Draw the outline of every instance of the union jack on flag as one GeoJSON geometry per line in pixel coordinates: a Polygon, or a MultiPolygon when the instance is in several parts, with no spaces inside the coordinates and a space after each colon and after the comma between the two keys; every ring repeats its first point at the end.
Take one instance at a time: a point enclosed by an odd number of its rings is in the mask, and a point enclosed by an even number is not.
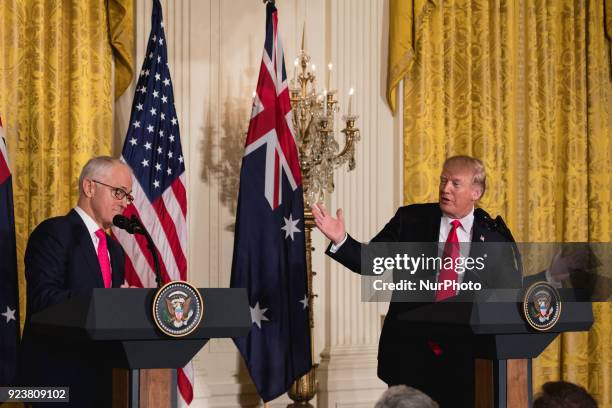
{"type": "MultiPolygon", "coordinates": [[[[135,201],[123,211],[125,216],[137,215],[142,221],[158,249],[163,283],[173,280],[187,280],[187,228],[186,223],[187,205],[185,185],[185,165],[180,138],[178,121],[174,104],[173,92],[167,57],[167,47],[160,0],[154,0],[149,39],[133,102],[129,126],[121,157],[133,170],[133,194],[135,201]]],[[[113,228],[113,232],[126,252],[125,274],[128,285],[138,287],[156,287],[153,259],[147,248],[146,240],[140,235],[131,235],[121,229],[113,228]]],[[[188,406],[193,398],[193,370],[191,361],[186,367],[177,370],[178,400],[179,406],[188,406]]]]}
{"type": "Polygon", "coordinates": [[[309,371],[312,365],[309,328],[303,211],[303,194],[298,152],[293,131],[292,117],[282,44],[278,35],[277,11],[272,1],[268,2],[264,50],[241,169],[231,282],[231,287],[246,287],[251,310],[252,326],[248,336],[234,339],[246,363],[252,379],[262,399],[267,402],[284,393],[296,379],[309,371]]]}

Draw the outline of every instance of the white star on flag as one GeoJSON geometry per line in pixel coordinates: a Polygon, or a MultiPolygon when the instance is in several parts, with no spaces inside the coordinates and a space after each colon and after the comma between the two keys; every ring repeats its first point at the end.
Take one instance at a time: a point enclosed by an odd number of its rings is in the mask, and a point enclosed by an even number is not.
{"type": "Polygon", "coordinates": [[[132,146],[133,146],[137,145],[137,139],[133,138],[131,138],[130,141],[129,141],[132,146]]]}
{"type": "MultiPolygon", "coordinates": [[[[16,309],[11,309],[11,308],[7,306],[7,311],[4,313],[1,314],[6,317],[6,323],[10,322],[10,320],[14,320],[16,321],[15,315],[16,311],[16,309]]],[[[265,310],[264,311],[265,313],[265,310]]]]}
{"type": "Polygon", "coordinates": [[[149,161],[145,159],[143,159],[143,161],[141,163],[143,167],[148,167],[149,165],[149,161]]]}
{"type": "Polygon", "coordinates": [[[286,239],[290,236],[293,241],[294,239],[294,233],[301,232],[297,227],[297,223],[298,224],[300,220],[299,218],[295,220],[292,219],[292,215],[290,214],[289,220],[285,217],[283,217],[285,221],[285,225],[280,229],[285,230],[285,239],[286,239]]]}
{"type": "Polygon", "coordinates": [[[140,104],[136,105],[136,107],[138,111],[142,111],[143,109],[143,105],[142,103],[138,103],[140,104]]]}
{"type": "Polygon", "coordinates": [[[264,321],[269,321],[269,319],[265,316],[265,312],[268,310],[267,308],[261,309],[258,302],[257,301],[254,307],[250,308],[252,323],[255,323],[261,330],[261,322],[264,321]]]}
{"type": "Polygon", "coordinates": [[[305,293],[304,297],[305,298],[299,301],[299,302],[303,304],[303,309],[306,309],[308,306],[308,297],[305,293]]]}
{"type": "Polygon", "coordinates": [[[133,124],[134,128],[140,128],[140,121],[135,121],[133,124]]]}

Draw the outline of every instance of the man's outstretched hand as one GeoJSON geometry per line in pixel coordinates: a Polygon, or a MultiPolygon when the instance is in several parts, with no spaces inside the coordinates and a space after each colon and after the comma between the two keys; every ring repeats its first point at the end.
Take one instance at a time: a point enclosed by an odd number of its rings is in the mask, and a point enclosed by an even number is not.
{"type": "Polygon", "coordinates": [[[323,203],[316,203],[310,206],[314,217],[317,228],[329,239],[335,244],[339,243],[345,238],[346,233],[342,209],[339,208],[336,213],[337,218],[334,218],[326,209],[323,203]]]}

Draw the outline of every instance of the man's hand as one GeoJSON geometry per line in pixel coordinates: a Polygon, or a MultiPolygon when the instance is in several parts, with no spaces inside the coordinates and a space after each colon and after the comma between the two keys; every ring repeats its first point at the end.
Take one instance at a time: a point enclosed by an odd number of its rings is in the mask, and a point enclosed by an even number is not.
{"type": "Polygon", "coordinates": [[[342,209],[338,209],[336,214],[337,218],[335,218],[328,213],[323,203],[316,203],[311,206],[311,208],[317,228],[329,239],[336,245],[340,243],[345,237],[346,233],[342,209]]]}

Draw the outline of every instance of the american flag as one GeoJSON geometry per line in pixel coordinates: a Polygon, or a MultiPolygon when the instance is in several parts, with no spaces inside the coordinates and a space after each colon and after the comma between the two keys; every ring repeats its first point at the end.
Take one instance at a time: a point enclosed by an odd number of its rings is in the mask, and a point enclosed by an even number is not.
{"type": "MultiPolygon", "coordinates": [[[[185,185],[185,164],[180,140],[179,125],[174,104],[173,92],[167,57],[167,47],[160,0],[154,0],[149,39],[133,102],[129,127],[122,152],[122,159],[130,165],[134,173],[133,188],[134,203],[124,210],[124,216],[138,215],[150,234],[159,252],[163,282],[187,279],[187,228],[186,223],[187,205],[185,185]]],[[[127,284],[137,287],[156,287],[154,265],[144,238],[139,235],[132,235],[115,227],[113,231],[126,253],[125,273],[127,284]]],[[[188,406],[193,399],[193,370],[191,361],[186,367],[177,370],[178,396],[179,406],[188,406]]]]}
{"type": "Polygon", "coordinates": [[[284,393],[297,378],[309,371],[312,365],[309,328],[304,229],[303,193],[297,148],[292,126],[292,117],[282,45],[278,33],[277,10],[272,2],[267,3],[266,35],[256,94],[254,99],[241,171],[231,282],[231,287],[247,287],[253,325],[248,336],[234,339],[245,361],[260,396],[267,402],[284,393]]]}
{"type": "Polygon", "coordinates": [[[16,370],[16,360],[19,338],[19,309],[15,230],[13,206],[12,180],[1,120],[0,121],[0,261],[0,386],[14,385],[16,370]]]}

